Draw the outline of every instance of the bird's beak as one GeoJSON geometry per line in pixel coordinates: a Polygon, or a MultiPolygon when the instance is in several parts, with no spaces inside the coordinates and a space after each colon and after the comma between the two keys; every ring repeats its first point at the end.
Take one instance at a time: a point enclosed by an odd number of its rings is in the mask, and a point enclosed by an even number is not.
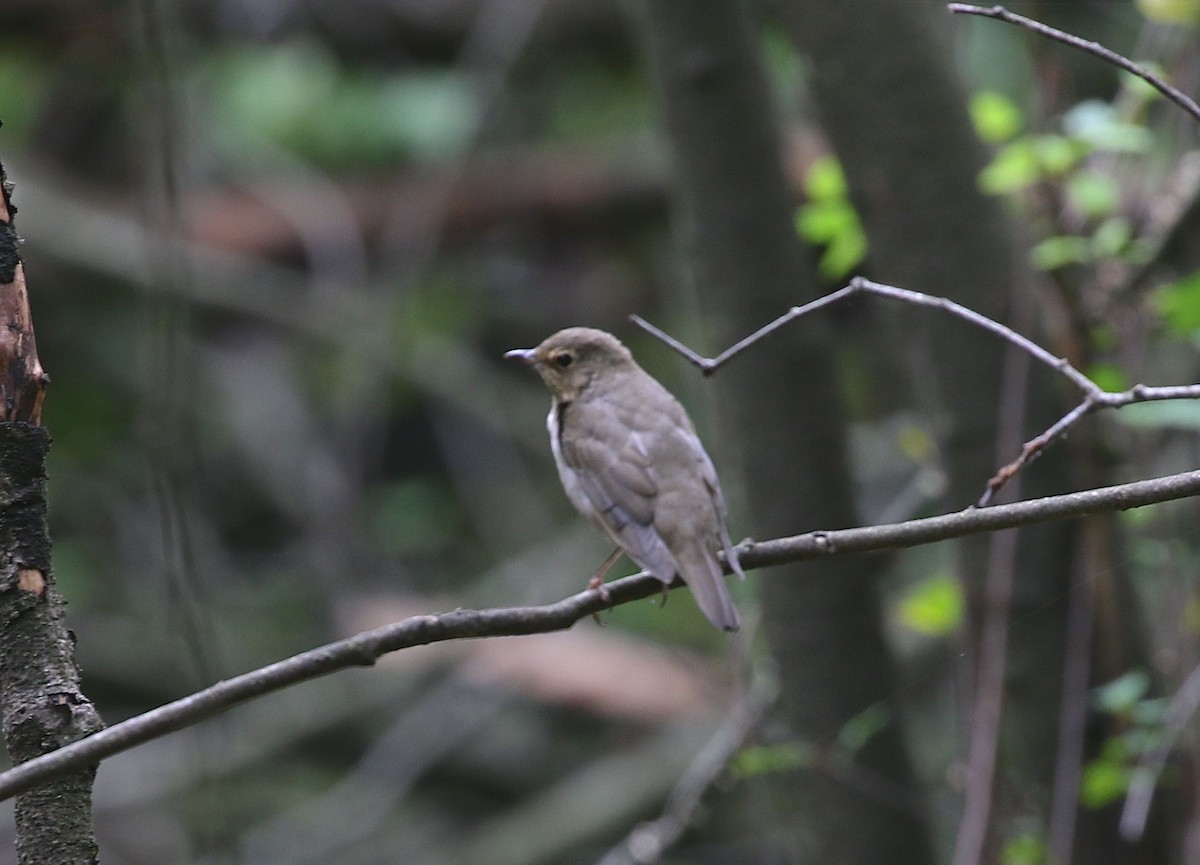
{"type": "Polygon", "coordinates": [[[533,366],[536,362],[535,349],[515,349],[507,352],[502,356],[506,359],[513,359],[518,360],[527,366],[533,366]]]}

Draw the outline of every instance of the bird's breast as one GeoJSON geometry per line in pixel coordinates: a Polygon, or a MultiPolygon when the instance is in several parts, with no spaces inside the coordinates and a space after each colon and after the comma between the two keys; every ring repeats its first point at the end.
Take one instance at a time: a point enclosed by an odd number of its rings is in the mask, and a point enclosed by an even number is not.
{"type": "Polygon", "coordinates": [[[566,414],[570,408],[570,403],[554,401],[547,418],[547,427],[549,432],[553,457],[564,489],[573,506],[588,519],[596,521],[599,516],[584,489],[577,474],[564,457],[561,440],[562,426],[566,414]]]}

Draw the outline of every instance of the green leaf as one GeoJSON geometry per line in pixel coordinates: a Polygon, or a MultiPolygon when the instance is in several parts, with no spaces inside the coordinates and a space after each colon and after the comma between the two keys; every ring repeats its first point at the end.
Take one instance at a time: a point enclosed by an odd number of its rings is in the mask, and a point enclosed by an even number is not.
{"type": "Polygon", "coordinates": [[[1048,134],[1039,136],[1032,142],[1038,163],[1046,176],[1063,176],[1080,161],[1088,152],[1089,148],[1080,141],[1059,135],[1048,134]]]}
{"type": "Polygon", "coordinates": [[[817,754],[815,746],[805,742],[790,742],[772,745],[754,746],[743,749],[736,754],[730,765],[732,771],[738,778],[748,778],[766,774],[809,768],[815,763],[817,754]]]}
{"type": "Polygon", "coordinates": [[[839,732],[837,740],[840,747],[852,757],[892,722],[892,715],[883,703],[875,703],[846,722],[839,732]]]}
{"type": "Polygon", "coordinates": [[[1119,366],[1109,363],[1096,363],[1087,369],[1086,374],[1093,382],[1104,390],[1110,392],[1120,392],[1128,389],[1129,385],[1123,370],[1119,366]]]}
{"type": "MultiPolygon", "coordinates": [[[[796,215],[796,228],[800,236],[812,244],[825,247],[818,263],[818,270],[828,279],[840,279],[851,274],[865,258],[868,246],[867,239],[857,215],[849,201],[838,193],[845,193],[844,180],[835,161],[832,173],[827,173],[824,178],[815,181],[819,194],[811,198],[810,202],[798,208],[796,215]]],[[[810,180],[815,175],[810,171],[810,180]]]]}
{"type": "Polygon", "coordinates": [[[1153,136],[1146,128],[1124,120],[1110,103],[1094,100],[1087,100],[1071,108],[1063,118],[1063,127],[1074,140],[1080,156],[1090,150],[1095,150],[1125,153],[1145,153],[1153,146],[1153,136]]]}
{"type": "Polygon", "coordinates": [[[1092,701],[1099,710],[1116,715],[1129,715],[1134,707],[1148,692],[1150,684],[1149,676],[1143,671],[1134,670],[1094,689],[1092,695],[1092,701]]]}
{"type": "Polygon", "coordinates": [[[1091,246],[1089,238],[1070,236],[1055,236],[1047,239],[1035,245],[1031,251],[1031,262],[1035,268],[1046,271],[1053,270],[1067,265],[1088,262],[1091,257],[1091,246]]]}
{"type": "Polygon", "coordinates": [[[1030,832],[1024,832],[1009,840],[1002,849],[1000,859],[1002,865],[1045,865],[1048,861],[1047,845],[1044,838],[1040,833],[1030,832]]]}
{"type": "MultiPolygon", "coordinates": [[[[1166,698],[1143,698],[1134,706],[1131,717],[1134,723],[1144,730],[1148,732],[1162,724],[1164,716],[1170,704],[1170,700],[1166,698]]],[[[1156,737],[1152,737],[1149,744],[1153,746],[1156,742],[1156,737]]]]}
{"type": "Polygon", "coordinates": [[[1082,215],[1090,219],[1102,218],[1116,211],[1119,204],[1119,194],[1116,186],[1111,177],[1096,171],[1085,169],[1072,174],[1066,181],[1065,191],[1069,201],[1082,215]]]}
{"type": "Polygon", "coordinates": [[[963,601],[961,588],[956,579],[948,574],[939,574],[924,580],[912,587],[898,605],[899,619],[910,629],[919,633],[932,636],[941,636],[953,632],[961,622],[963,614],[963,601]]]}
{"type": "Polygon", "coordinates": [[[818,261],[818,269],[822,276],[832,280],[848,277],[866,257],[868,246],[866,237],[855,217],[854,223],[828,245],[818,261]]]}
{"type": "Polygon", "coordinates": [[[796,226],[801,237],[813,244],[823,245],[831,242],[839,236],[851,230],[857,221],[857,217],[852,208],[845,201],[824,201],[801,206],[797,211],[796,226]]]}
{"type": "Polygon", "coordinates": [[[1154,293],[1152,301],[1158,312],[1164,319],[1169,329],[1177,334],[1186,336],[1200,329],[1200,271],[1172,283],[1161,287],[1154,293]]]}
{"type": "Polygon", "coordinates": [[[1130,769],[1121,762],[1103,756],[1085,765],[1081,781],[1080,800],[1084,806],[1095,809],[1105,807],[1121,799],[1127,791],[1132,774],[1130,769]]]}
{"type": "Polygon", "coordinates": [[[1041,178],[1041,169],[1031,140],[1023,137],[1001,148],[989,164],[981,171],[979,179],[980,188],[985,192],[991,194],[1002,194],[1014,192],[1029,186],[1041,178]]]}
{"type": "Polygon", "coordinates": [[[993,91],[984,91],[973,95],[969,106],[970,116],[981,139],[989,143],[998,144],[1013,138],[1022,129],[1023,121],[1020,109],[1008,97],[993,91]]]}
{"type": "Polygon", "coordinates": [[[813,201],[826,201],[832,199],[844,199],[847,194],[847,185],[843,171],[837,159],[832,156],[822,156],[813,161],[805,177],[804,185],[806,196],[813,201]]]}
{"type": "Polygon", "coordinates": [[[1123,217],[1116,216],[1108,219],[1101,223],[1093,234],[1091,240],[1091,252],[1093,260],[1118,258],[1128,249],[1132,236],[1132,230],[1128,221],[1123,217]]]}

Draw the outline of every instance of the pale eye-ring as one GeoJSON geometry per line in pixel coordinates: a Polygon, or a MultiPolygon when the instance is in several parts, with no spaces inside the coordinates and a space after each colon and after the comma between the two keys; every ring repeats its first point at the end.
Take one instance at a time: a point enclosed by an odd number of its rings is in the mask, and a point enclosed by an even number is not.
{"type": "Polygon", "coordinates": [[[553,359],[558,366],[562,368],[568,368],[573,362],[573,356],[568,352],[564,351],[555,355],[553,359]]]}

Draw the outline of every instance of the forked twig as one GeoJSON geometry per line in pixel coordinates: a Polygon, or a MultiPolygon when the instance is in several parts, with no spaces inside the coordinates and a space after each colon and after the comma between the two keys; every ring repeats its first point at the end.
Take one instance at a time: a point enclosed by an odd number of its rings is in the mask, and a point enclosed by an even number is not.
{"type": "Polygon", "coordinates": [[[1094,55],[1144,80],[1200,122],[1200,106],[1194,100],[1153,73],[1115,52],[1093,41],[1088,41],[1012,12],[999,5],[987,7],[961,3],[950,3],[947,7],[950,12],[992,18],[1023,27],[1046,37],[1094,55]]]}
{"type": "Polygon", "coordinates": [[[944,311],[989,331],[1031,355],[1035,359],[1066,378],[1083,393],[1082,401],[1042,433],[1024,443],[1018,456],[995,473],[975,506],[982,507],[989,505],[999,490],[1019,471],[1084,417],[1101,408],[1118,408],[1138,402],[1200,398],[1200,384],[1155,387],[1138,384],[1127,390],[1118,392],[1106,391],[1069,363],[1068,359],[1056,357],[1041,346],[995,320],[946,298],[874,282],[862,277],[854,277],[846,287],[806,304],[793,308],[711,359],[703,357],[639,316],[629,316],[632,322],[664,342],[696,366],[707,376],[763,338],[803,315],[861,293],[873,294],[944,311]]]}

